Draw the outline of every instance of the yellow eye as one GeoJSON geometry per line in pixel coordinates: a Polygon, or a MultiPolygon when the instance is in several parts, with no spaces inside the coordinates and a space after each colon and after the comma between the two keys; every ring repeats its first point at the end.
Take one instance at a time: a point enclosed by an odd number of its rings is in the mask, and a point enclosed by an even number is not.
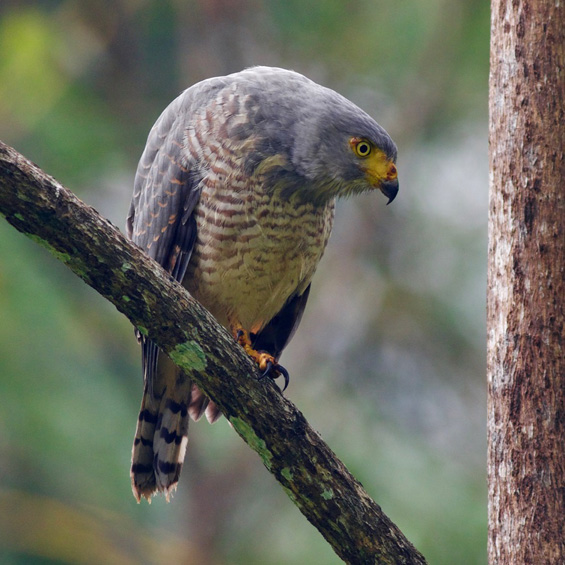
{"type": "Polygon", "coordinates": [[[369,156],[372,151],[372,147],[371,143],[363,139],[357,138],[352,138],[350,141],[351,147],[352,145],[353,150],[358,157],[365,158],[369,156]]]}

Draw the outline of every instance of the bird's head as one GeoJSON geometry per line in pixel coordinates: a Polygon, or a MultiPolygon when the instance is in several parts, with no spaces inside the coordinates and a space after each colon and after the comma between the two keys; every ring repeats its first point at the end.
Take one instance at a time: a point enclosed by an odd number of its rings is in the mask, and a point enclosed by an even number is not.
{"type": "Polygon", "coordinates": [[[255,67],[240,74],[249,78],[246,94],[245,114],[246,126],[243,131],[253,142],[254,151],[247,156],[245,165],[248,170],[262,176],[266,185],[288,197],[293,197],[322,204],[336,198],[378,189],[388,198],[389,203],[397,196],[398,182],[396,164],[397,148],[387,132],[366,113],[353,103],[333,90],[317,84],[303,76],[291,71],[261,67],[255,67]]]}
{"type": "MultiPolygon", "coordinates": [[[[360,171],[357,175],[357,179],[353,184],[351,192],[357,192],[356,188],[362,190],[377,188],[389,199],[388,203],[392,202],[398,193],[399,185],[396,164],[396,147],[393,153],[387,148],[388,143],[381,143],[383,149],[374,141],[368,138],[353,136],[348,141],[353,156],[349,155],[349,159],[352,163],[351,168],[360,171]]],[[[392,141],[387,134],[388,142],[392,141]]]]}
{"type": "Polygon", "coordinates": [[[387,132],[367,114],[351,102],[333,91],[324,89],[319,99],[320,106],[304,115],[303,119],[297,122],[294,129],[295,144],[291,159],[296,167],[310,182],[305,190],[310,190],[316,200],[345,196],[378,189],[387,197],[389,204],[396,196],[399,189],[396,164],[397,148],[387,132]]]}

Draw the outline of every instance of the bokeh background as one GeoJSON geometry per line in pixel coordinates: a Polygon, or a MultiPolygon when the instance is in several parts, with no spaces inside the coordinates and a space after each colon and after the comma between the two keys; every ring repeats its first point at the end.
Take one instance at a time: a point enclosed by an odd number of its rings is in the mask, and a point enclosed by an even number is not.
{"type": "MultiPolygon", "coordinates": [[[[308,0],[41,0],[3,0],[0,6],[0,136],[123,229],[136,165],[148,132],[161,110],[184,88],[202,79],[259,64],[292,68],[344,94],[374,116],[398,143],[401,192],[391,207],[379,193],[339,203],[331,242],[317,275],[302,326],[282,358],[293,377],[288,395],[378,502],[432,564],[486,564],[485,316],[487,171],[487,103],[489,4],[478,0],[308,0]]],[[[136,504],[129,485],[130,450],[142,391],[139,350],[128,320],[41,248],[0,220],[0,563],[66,563],[339,564],[332,550],[292,504],[258,459],[222,419],[212,427],[204,421],[192,426],[187,459],[179,489],[171,503],[136,504]]]]}

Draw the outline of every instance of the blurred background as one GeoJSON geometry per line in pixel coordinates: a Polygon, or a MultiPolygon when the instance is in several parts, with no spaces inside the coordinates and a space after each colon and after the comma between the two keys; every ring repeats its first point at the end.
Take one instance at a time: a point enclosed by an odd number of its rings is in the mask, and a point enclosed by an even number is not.
{"type": "MultiPolygon", "coordinates": [[[[181,90],[202,79],[259,64],[292,68],[350,98],[378,120],[397,142],[400,195],[390,207],[379,193],[339,202],[333,236],[316,277],[302,326],[282,358],[293,379],[287,394],[374,498],[432,564],[486,564],[485,313],[487,186],[487,104],[489,3],[475,0],[386,1],[382,0],[80,0],[3,0],[0,6],[0,138],[38,164],[123,230],[135,169],[149,130],[161,111],[181,90]]],[[[142,389],[139,350],[130,325],[122,315],[45,251],[0,220],[0,563],[66,563],[331,564],[340,562],[321,536],[302,516],[262,464],[223,419],[213,426],[204,421],[192,426],[187,457],[179,489],[169,505],[162,498],[136,505],[129,484],[130,453],[142,389]]]]}

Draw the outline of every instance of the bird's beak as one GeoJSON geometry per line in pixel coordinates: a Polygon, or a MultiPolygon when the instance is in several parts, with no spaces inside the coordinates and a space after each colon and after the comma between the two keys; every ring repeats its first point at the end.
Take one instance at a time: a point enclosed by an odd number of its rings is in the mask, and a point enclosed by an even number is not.
{"type": "Polygon", "coordinates": [[[399,186],[398,179],[394,178],[396,179],[390,180],[386,180],[382,181],[379,187],[383,194],[389,199],[387,205],[391,203],[395,198],[399,190],[399,186]]]}

